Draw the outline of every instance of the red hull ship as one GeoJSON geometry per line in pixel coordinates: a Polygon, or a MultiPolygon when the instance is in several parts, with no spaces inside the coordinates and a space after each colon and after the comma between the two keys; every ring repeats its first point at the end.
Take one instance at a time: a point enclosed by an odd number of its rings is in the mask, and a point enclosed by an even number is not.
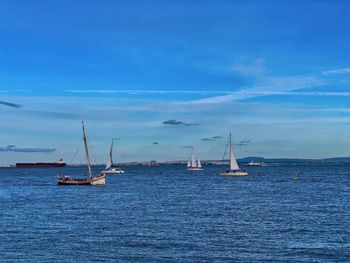
{"type": "Polygon", "coordinates": [[[19,168],[38,168],[55,167],[63,167],[67,165],[62,159],[60,160],[55,162],[49,163],[37,162],[39,163],[16,163],[16,167],[19,168]]]}

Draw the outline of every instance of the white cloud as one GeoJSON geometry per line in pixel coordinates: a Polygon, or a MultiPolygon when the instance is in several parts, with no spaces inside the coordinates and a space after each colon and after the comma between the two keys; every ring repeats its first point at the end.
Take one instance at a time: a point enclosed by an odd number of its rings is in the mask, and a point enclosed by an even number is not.
{"type": "Polygon", "coordinates": [[[335,69],[321,72],[325,75],[339,75],[350,74],[350,68],[341,68],[339,69],[335,69]]]}
{"type": "Polygon", "coordinates": [[[292,77],[269,77],[262,79],[260,85],[257,85],[254,87],[233,92],[229,94],[225,95],[196,100],[186,103],[201,104],[208,104],[225,103],[225,102],[241,100],[256,97],[269,95],[276,94],[280,94],[288,95],[288,92],[295,91],[295,94],[297,94],[296,90],[305,89],[321,85],[325,83],[324,81],[318,78],[311,76],[296,76],[292,77]]]}
{"type": "Polygon", "coordinates": [[[101,90],[97,89],[70,89],[64,91],[68,93],[86,94],[90,93],[95,94],[182,94],[180,93],[187,94],[224,94],[229,92],[230,91],[218,90],[134,90],[130,89],[126,90],[110,89],[105,89],[101,90]]]}
{"type": "Polygon", "coordinates": [[[240,73],[244,75],[251,76],[258,76],[266,72],[265,60],[261,59],[257,59],[252,62],[248,63],[249,62],[242,61],[242,59],[239,59],[237,64],[234,65],[231,69],[232,71],[240,73]]]}

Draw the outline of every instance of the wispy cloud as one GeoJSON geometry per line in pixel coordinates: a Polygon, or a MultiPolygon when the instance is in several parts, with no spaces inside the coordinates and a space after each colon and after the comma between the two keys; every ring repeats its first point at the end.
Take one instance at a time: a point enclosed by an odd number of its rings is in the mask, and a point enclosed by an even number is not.
{"type": "Polygon", "coordinates": [[[188,146],[183,146],[180,148],[189,149],[193,149],[193,146],[186,145],[188,146]]]}
{"type": "Polygon", "coordinates": [[[14,152],[31,153],[50,153],[56,151],[56,149],[50,148],[18,148],[14,145],[9,145],[6,147],[0,147],[0,152],[14,152]]]}
{"type": "Polygon", "coordinates": [[[207,138],[203,138],[200,140],[205,141],[212,141],[223,138],[222,136],[212,136],[214,137],[207,138]]]}
{"type": "Polygon", "coordinates": [[[339,75],[350,74],[350,67],[346,68],[343,68],[335,69],[321,72],[325,75],[339,75]]]}
{"type": "Polygon", "coordinates": [[[15,108],[19,108],[23,106],[22,105],[8,102],[2,101],[0,101],[0,104],[11,107],[15,108]]]}
{"type": "Polygon", "coordinates": [[[169,120],[163,121],[163,124],[166,125],[179,125],[188,126],[192,126],[195,124],[187,123],[182,121],[174,120],[176,119],[173,119],[169,120]]]}
{"type": "Polygon", "coordinates": [[[125,90],[111,89],[71,89],[69,90],[65,90],[65,92],[69,93],[86,94],[90,94],[88,93],[95,94],[128,94],[132,95],[139,94],[224,94],[229,92],[230,91],[220,90],[137,90],[129,89],[125,90]]]}
{"type": "Polygon", "coordinates": [[[245,139],[243,140],[242,140],[237,143],[234,144],[237,146],[248,146],[250,144],[250,140],[246,139],[245,139]]]}
{"type": "Polygon", "coordinates": [[[154,142],[151,144],[156,145],[160,144],[158,143],[160,142],[154,142]]]}
{"type": "Polygon", "coordinates": [[[242,59],[239,59],[235,65],[231,68],[232,71],[240,73],[244,75],[251,76],[257,76],[262,74],[266,71],[265,60],[263,59],[257,59],[252,62],[242,61],[242,59]]]}
{"type": "Polygon", "coordinates": [[[242,100],[257,97],[270,95],[275,94],[283,95],[302,94],[295,91],[300,90],[322,85],[326,82],[324,80],[316,77],[310,76],[295,76],[293,77],[270,77],[260,80],[261,84],[251,88],[235,91],[225,95],[220,96],[216,96],[208,98],[195,100],[186,103],[191,104],[211,104],[226,103],[226,102],[242,100]],[[287,93],[293,91],[296,93],[287,93]]]}

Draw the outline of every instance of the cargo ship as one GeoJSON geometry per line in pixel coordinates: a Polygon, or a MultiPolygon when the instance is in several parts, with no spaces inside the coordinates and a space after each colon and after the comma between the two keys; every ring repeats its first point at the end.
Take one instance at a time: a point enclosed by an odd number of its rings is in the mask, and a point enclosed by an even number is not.
{"type": "Polygon", "coordinates": [[[63,167],[67,165],[63,160],[64,159],[60,159],[60,160],[54,162],[48,163],[41,162],[33,163],[16,163],[16,167],[19,168],[38,168],[55,167],[63,167]]]}

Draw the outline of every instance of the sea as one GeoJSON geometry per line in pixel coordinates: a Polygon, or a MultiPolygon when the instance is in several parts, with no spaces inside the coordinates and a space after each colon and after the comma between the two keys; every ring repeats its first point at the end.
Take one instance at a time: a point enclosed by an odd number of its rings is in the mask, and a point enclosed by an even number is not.
{"type": "MultiPolygon", "coordinates": [[[[205,171],[187,171],[184,166],[125,166],[123,175],[107,175],[105,186],[57,186],[55,179],[57,175],[85,176],[87,167],[43,168],[34,169],[0,168],[0,262],[328,262],[350,262],[350,164],[327,164],[323,163],[301,164],[279,163],[261,167],[246,167],[250,175],[245,177],[229,177],[218,175],[226,166],[205,166],[205,171]]],[[[94,167],[95,174],[104,167],[94,167]]]]}

